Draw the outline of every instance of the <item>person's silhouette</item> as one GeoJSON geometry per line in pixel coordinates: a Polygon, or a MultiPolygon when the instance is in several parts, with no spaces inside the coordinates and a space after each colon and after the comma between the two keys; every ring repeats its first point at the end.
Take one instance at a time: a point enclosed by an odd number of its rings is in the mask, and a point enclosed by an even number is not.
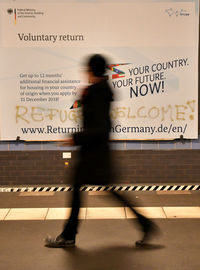
{"type": "MultiPolygon", "coordinates": [[[[108,185],[109,183],[113,183],[113,176],[111,168],[109,144],[109,133],[111,128],[110,111],[110,105],[113,99],[113,93],[105,75],[106,68],[107,64],[105,58],[101,55],[96,54],[90,57],[87,63],[87,70],[88,80],[90,84],[83,92],[81,101],[82,105],[83,119],[83,131],[78,133],[73,134],[71,140],[66,140],[66,144],[81,146],[79,153],[79,160],[74,174],[73,195],[70,218],[67,221],[61,234],[55,238],[49,237],[46,240],[46,247],[61,247],[74,246],[78,227],[78,217],[80,206],[80,187],[84,184],[93,184],[108,185]]],[[[150,235],[155,228],[153,222],[137,212],[130,204],[127,200],[115,192],[112,192],[115,197],[121,201],[133,211],[143,232],[143,236],[142,240],[135,242],[139,245],[146,243],[150,235]]]]}

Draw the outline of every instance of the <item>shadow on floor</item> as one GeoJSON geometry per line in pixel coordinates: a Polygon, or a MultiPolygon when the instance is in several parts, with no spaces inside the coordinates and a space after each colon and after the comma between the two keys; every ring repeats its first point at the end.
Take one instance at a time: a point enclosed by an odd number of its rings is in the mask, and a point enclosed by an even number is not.
{"type": "Polygon", "coordinates": [[[83,270],[120,270],[124,269],[128,270],[137,269],[143,269],[154,270],[156,265],[151,265],[149,260],[144,262],[143,255],[143,251],[162,249],[166,246],[149,244],[143,247],[137,248],[133,246],[111,246],[98,248],[94,248],[91,250],[87,250],[76,247],[72,248],[64,249],[66,253],[66,265],[72,270],[80,269],[83,270]],[[141,254],[135,254],[139,252],[141,254]]]}

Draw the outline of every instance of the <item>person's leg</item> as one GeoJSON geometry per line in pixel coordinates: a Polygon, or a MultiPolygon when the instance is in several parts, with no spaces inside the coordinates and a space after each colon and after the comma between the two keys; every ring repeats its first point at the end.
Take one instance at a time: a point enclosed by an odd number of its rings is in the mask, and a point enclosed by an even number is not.
{"type": "MultiPolygon", "coordinates": [[[[75,246],[75,240],[77,232],[78,224],[78,217],[80,206],[80,185],[78,181],[76,177],[75,176],[76,181],[74,183],[72,195],[71,212],[69,219],[67,221],[61,234],[54,238],[50,236],[46,238],[45,242],[45,246],[48,247],[55,248],[70,247],[75,246]]],[[[77,172],[76,176],[79,174],[77,172]]]]}
{"type": "Polygon", "coordinates": [[[146,223],[144,222],[147,220],[149,220],[143,216],[136,211],[134,207],[137,205],[131,205],[129,201],[124,197],[119,194],[119,193],[115,191],[111,191],[115,198],[116,198],[122,202],[123,202],[123,204],[127,206],[134,214],[138,219],[138,220],[142,227],[144,226],[142,225],[146,223]]]}
{"type": "Polygon", "coordinates": [[[137,206],[135,205],[131,205],[129,201],[124,197],[122,196],[118,193],[114,191],[112,191],[112,194],[125,205],[132,211],[137,218],[137,219],[142,231],[143,231],[143,236],[141,240],[136,242],[138,245],[146,243],[149,239],[152,234],[158,230],[157,226],[149,219],[142,215],[137,212],[135,208],[137,206]]]}
{"type": "Polygon", "coordinates": [[[75,183],[73,190],[72,198],[71,211],[69,219],[65,224],[64,228],[61,234],[59,235],[65,239],[74,239],[75,241],[75,237],[77,233],[78,223],[78,218],[80,206],[80,185],[77,183],[75,183]]]}

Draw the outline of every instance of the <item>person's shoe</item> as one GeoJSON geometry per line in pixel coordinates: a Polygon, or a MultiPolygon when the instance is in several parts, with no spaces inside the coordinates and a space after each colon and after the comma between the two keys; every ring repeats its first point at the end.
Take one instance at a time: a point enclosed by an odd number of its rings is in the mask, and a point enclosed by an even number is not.
{"type": "Polygon", "coordinates": [[[58,236],[54,238],[53,238],[49,236],[45,239],[45,246],[48,247],[53,248],[57,248],[74,247],[75,245],[75,239],[65,239],[61,236],[60,235],[58,236]]]}
{"type": "Polygon", "coordinates": [[[142,239],[135,242],[136,246],[143,246],[148,244],[150,239],[152,238],[152,236],[160,234],[160,230],[157,225],[150,220],[146,220],[145,223],[144,227],[143,228],[143,237],[142,239]]]}

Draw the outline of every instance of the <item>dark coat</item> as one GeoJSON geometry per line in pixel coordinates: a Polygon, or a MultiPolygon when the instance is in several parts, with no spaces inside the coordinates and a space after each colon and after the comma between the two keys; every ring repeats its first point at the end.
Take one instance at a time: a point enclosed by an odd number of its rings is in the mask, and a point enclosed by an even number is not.
{"type": "Polygon", "coordinates": [[[109,135],[111,124],[110,115],[110,104],[113,99],[113,95],[110,87],[107,80],[103,80],[98,83],[92,85],[87,88],[84,92],[82,99],[83,121],[83,125],[84,131],[82,132],[76,133],[73,135],[75,144],[81,146],[79,156],[78,167],[77,165],[75,176],[76,174],[75,181],[79,181],[80,184],[97,184],[101,185],[111,183],[111,166],[110,162],[109,141],[109,135]]]}

